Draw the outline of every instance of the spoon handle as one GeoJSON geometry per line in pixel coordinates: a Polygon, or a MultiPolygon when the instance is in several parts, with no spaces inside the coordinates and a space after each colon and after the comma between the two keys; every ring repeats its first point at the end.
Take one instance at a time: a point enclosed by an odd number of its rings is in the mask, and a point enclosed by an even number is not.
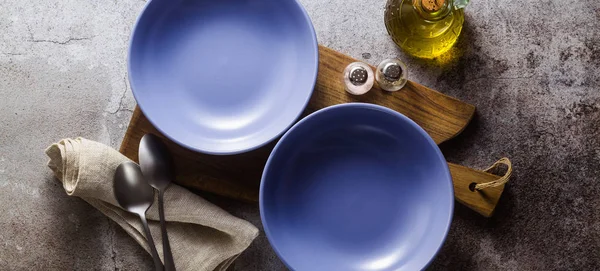
{"type": "Polygon", "coordinates": [[[140,213],[139,216],[142,222],[146,236],[148,244],[150,248],[154,263],[156,271],[163,271],[163,266],[157,251],[150,231],[146,217],[144,213],[140,213]]]}
{"type": "Polygon", "coordinates": [[[167,231],[166,227],[166,223],[164,215],[164,190],[160,189],[158,197],[158,203],[160,222],[162,238],[163,252],[165,267],[165,271],[176,271],[175,267],[171,249],[167,231]]]}

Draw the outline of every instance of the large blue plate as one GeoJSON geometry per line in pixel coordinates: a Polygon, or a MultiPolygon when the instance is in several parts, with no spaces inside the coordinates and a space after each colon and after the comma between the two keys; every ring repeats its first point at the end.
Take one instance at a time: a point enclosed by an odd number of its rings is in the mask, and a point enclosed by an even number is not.
{"type": "Polygon", "coordinates": [[[451,176],[446,162],[438,147],[425,131],[408,118],[390,109],[376,105],[355,103],[329,107],[313,113],[296,124],[279,141],[270,156],[264,170],[260,190],[260,208],[264,229],[271,244],[279,256],[290,269],[300,271],[361,270],[401,270],[412,271],[424,269],[440,249],[448,232],[452,217],[454,200],[451,176]]]}
{"type": "Polygon", "coordinates": [[[318,64],[318,47],[315,32],[308,16],[297,0],[152,0],[146,7],[138,19],[131,38],[128,64],[130,84],[137,102],[145,115],[161,132],[174,141],[190,149],[209,154],[233,154],[252,150],[265,144],[282,134],[302,113],[312,93],[316,80],[318,64]]]}

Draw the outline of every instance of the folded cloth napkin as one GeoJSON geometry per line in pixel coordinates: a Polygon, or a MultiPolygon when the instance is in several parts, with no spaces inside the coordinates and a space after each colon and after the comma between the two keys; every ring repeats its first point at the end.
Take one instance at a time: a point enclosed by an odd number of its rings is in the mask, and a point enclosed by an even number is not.
{"type": "MultiPolygon", "coordinates": [[[[226,270],[241,252],[247,248],[258,234],[258,229],[248,222],[237,218],[216,206],[176,184],[171,184],[165,192],[165,216],[174,262],[178,270],[226,270]]],[[[148,252],[150,252],[139,217],[120,208],[115,198],[113,190],[113,176],[118,165],[129,159],[108,146],[82,138],[65,139],[47,148],[46,153],[50,159],[48,165],[61,182],[68,195],[82,198],[118,224],[148,252]]],[[[162,259],[162,248],[156,193],[155,201],[146,213],[153,238],[162,259]]]]}

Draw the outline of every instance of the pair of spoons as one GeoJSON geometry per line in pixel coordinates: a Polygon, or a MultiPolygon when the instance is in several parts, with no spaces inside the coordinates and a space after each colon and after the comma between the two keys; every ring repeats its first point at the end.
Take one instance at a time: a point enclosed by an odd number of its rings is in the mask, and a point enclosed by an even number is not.
{"type": "Polygon", "coordinates": [[[165,190],[174,178],[174,168],[172,158],[167,148],[164,144],[157,136],[150,134],[146,134],[141,138],[139,149],[139,156],[140,166],[132,162],[127,161],[119,165],[115,173],[114,180],[114,186],[115,196],[119,204],[124,209],[139,216],[143,225],[145,233],[151,252],[156,270],[161,271],[163,270],[163,266],[161,262],[150,232],[145,214],[154,201],[154,189],[158,190],[158,205],[162,238],[165,265],[164,270],[171,271],[175,271],[175,268],[167,233],[164,215],[164,207],[163,203],[165,190]]]}

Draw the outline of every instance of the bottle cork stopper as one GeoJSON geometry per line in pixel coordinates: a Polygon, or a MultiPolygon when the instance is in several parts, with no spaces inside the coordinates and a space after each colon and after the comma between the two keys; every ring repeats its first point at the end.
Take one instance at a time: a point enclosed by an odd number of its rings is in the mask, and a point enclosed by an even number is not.
{"type": "Polygon", "coordinates": [[[435,12],[440,10],[444,4],[445,2],[445,0],[421,0],[421,3],[424,10],[428,12],[435,12]]]}

